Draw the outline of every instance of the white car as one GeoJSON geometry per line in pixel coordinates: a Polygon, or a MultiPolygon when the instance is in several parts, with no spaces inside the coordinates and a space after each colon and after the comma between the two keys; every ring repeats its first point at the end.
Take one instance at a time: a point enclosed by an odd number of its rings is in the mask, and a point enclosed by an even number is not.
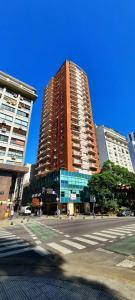
{"type": "Polygon", "coordinates": [[[28,206],[22,206],[19,212],[20,215],[31,215],[31,208],[28,206]]]}

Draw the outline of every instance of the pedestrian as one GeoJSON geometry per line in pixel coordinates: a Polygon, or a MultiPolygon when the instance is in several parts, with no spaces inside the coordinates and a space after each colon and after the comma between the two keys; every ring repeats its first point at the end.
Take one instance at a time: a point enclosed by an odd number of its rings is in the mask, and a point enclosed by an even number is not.
{"type": "Polygon", "coordinates": [[[12,221],[14,214],[14,212],[13,207],[10,212],[10,217],[12,221]]]}
{"type": "Polygon", "coordinates": [[[67,216],[70,217],[70,210],[68,208],[67,212],[67,216]]]}
{"type": "Polygon", "coordinates": [[[57,211],[57,215],[59,218],[60,214],[60,209],[58,207],[57,211]]]}

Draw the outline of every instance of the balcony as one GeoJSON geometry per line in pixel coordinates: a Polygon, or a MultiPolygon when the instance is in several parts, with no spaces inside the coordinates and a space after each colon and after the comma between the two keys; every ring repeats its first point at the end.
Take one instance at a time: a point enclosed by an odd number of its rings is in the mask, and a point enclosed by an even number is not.
{"type": "Polygon", "coordinates": [[[96,158],[94,156],[89,156],[89,161],[97,163],[95,162],[97,161],[96,158]]]}
{"type": "Polygon", "coordinates": [[[91,170],[95,170],[96,171],[97,170],[97,166],[95,164],[91,164],[90,167],[91,170]]]}

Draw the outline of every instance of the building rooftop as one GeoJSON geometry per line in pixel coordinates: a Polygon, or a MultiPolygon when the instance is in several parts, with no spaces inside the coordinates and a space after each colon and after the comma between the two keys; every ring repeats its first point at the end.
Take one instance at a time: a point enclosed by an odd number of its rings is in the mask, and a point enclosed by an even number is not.
{"type": "Polygon", "coordinates": [[[29,99],[33,101],[36,100],[37,97],[36,90],[35,88],[19,80],[12,76],[1,71],[0,72],[0,85],[4,87],[6,87],[13,90],[14,91],[20,93],[25,96],[29,99]]]}

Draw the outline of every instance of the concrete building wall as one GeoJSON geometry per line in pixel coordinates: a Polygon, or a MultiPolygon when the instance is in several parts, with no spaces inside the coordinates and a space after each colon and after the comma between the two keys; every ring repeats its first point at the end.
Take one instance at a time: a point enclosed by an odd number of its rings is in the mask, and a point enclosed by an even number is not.
{"type": "Polygon", "coordinates": [[[86,73],[78,66],[72,62],[66,61],[50,81],[45,89],[42,110],[42,115],[40,133],[37,162],[37,172],[39,176],[44,176],[48,172],[62,168],[71,171],[85,172],[91,174],[99,172],[99,161],[98,157],[94,124],[92,114],[88,81],[86,73]]]}
{"type": "Polygon", "coordinates": [[[128,134],[128,145],[131,159],[134,171],[135,173],[135,132],[132,132],[128,134]]]}
{"type": "Polygon", "coordinates": [[[0,202],[6,202],[9,197],[9,193],[12,182],[12,173],[7,173],[1,172],[0,175],[0,202]]]}
{"type": "Polygon", "coordinates": [[[104,127],[102,126],[96,126],[96,133],[97,143],[99,156],[100,166],[101,169],[105,161],[107,161],[109,158],[107,148],[105,137],[104,131],[104,127]]]}
{"type": "Polygon", "coordinates": [[[98,143],[99,155],[101,158],[101,165],[103,165],[103,162],[107,160],[109,160],[113,162],[117,165],[119,165],[126,168],[131,172],[135,171],[133,169],[133,168],[129,151],[128,146],[128,142],[126,139],[126,138],[116,131],[110,128],[108,128],[104,126],[97,126],[97,139],[98,143]]]}

